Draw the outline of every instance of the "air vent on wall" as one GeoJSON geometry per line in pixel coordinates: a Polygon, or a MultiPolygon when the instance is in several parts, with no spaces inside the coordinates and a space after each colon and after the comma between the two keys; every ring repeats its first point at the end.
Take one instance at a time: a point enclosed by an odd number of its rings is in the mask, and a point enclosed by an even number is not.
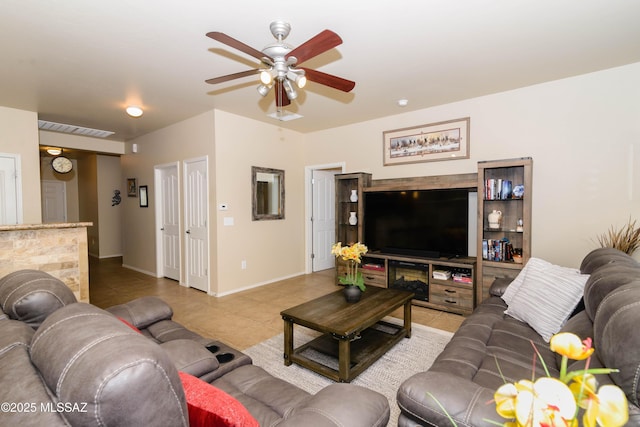
{"type": "Polygon", "coordinates": [[[57,123],[43,120],[38,120],[39,129],[58,132],[95,137],[104,138],[114,134],[116,132],[95,129],[66,124],[57,123]]]}

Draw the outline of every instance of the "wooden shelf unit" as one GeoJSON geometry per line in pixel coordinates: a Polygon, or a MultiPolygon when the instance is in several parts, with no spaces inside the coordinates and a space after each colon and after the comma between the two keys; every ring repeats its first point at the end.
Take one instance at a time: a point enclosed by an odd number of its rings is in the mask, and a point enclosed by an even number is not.
{"type": "MultiPolygon", "coordinates": [[[[357,173],[335,174],[335,218],[336,222],[335,231],[335,242],[341,242],[343,246],[363,241],[363,222],[364,218],[363,197],[363,189],[371,185],[371,174],[367,173],[357,172],[357,173]],[[353,225],[349,223],[350,212],[355,212],[357,220],[357,224],[353,225]],[[357,197],[357,201],[351,201],[351,194],[355,190],[357,197]]],[[[346,262],[337,257],[336,262],[336,283],[339,283],[337,278],[346,274],[346,262]]]]}
{"type": "MultiPolygon", "coordinates": [[[[478,265],[478,284],[476,288],[476,300],[481,301],[488,296],[489,287],[494,280],[501,277],[514,278],[520,271],[531,255],[532,185],[532,168],[533,162],[530,157],[514,159],[478,162],[478,245],[477,249],[478,265]],[[497,258],[491,258],[484,248],[485,242],[499,242],[507,239],[514,249],[522,250],[522,263],[517,263],[507,257],[497,258]],[[488,180],[494,180],[511,181],[512,191],[518,185],[524,185],[524,194],[520,197],[508,196],[510,197],[487,196],[488,192],[487,187],[488,180]],[[488,216],[493,210],[502,211],[502,220],[499,228],[489,228],[488,216]],[[523,222],[522,229],[518,229],[517,222],[521,218],[523,222]]],[[[493,246],[501,246],[497,243],[493,246]]]]}
{"type": "Polygon", "coordinates": [[[362,242],[363,236],[363,228],[364,212],[362,200],[363,200],[363,189],[371,185],[371,173],[357,173],[339,174],[335,175],[335,196],[336,204],[335,208],[336,224],[336,242],[342,242],[343,246],[352,244],[358,242],[362,242]],[[352,226],[349,222],[350,212],[356,212],[357,224],[352,226]],[[355,189],[358,200],[354,202],[350,200],[351,194],[355,189]]]}

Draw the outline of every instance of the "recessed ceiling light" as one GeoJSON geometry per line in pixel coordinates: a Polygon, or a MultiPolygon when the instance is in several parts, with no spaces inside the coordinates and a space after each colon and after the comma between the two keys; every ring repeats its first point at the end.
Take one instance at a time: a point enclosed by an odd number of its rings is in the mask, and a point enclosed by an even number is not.
{"type": "Polygon", "coordinates": [[[62,153],[62,149],[57,147],[50,147],[46,150],[47,152],[47,153],[51,155],[56,156],[60,155],[62,153]]]}
{"type": "Polygon", "coordinates": [[[135,106],[128,106],[126,109],[127,114],[132,117],[136,118],[141,116],[143,115],[143,111],[141,107],[135,106]]]}
{"type": "Polygon", "coordinates": [[[408,100],[403,98],[398,100],[397,103],[398,106],[403,107],[407,106],[408,102],[408,100]]]}

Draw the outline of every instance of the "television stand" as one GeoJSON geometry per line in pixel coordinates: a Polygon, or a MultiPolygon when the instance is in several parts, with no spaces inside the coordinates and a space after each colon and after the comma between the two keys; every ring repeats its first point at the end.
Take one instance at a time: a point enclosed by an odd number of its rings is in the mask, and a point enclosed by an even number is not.
{"type": "Polygon", "coordinates": [[[459,257],[454,260],[445,257],[437,258],[409,256],[375,252],[364,255],[362,259],[362,272],[366,286],[377,286],[410,291],[415,294],[412,304],[464,315],[471,314],[475,306],[474,296],[476,287],[475,278],[476,257],[459,257]]]}
{"type": "Polygon", "coordinates": [[[392,255],[405,256],[421,258],[440,258],[440,253],[436,251],[422,250],[409,249],[401,248],[385,248],[379,252],[382,253],[392,255]]]}

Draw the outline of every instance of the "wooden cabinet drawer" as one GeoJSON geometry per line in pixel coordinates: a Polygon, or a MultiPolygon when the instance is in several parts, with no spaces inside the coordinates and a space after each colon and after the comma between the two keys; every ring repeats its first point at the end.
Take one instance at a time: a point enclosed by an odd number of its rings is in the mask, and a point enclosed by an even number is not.
{"type": "Polygon", "coordinates": [[[468,309],[473,309],[473,289],[468,287],[449,286],[431,283],[429,293],[429,303],[438,304],[445,306],[453,306],[468,309]]]}
{"type": "Polygon", "coordinates": [[[361,271],[363,275],[365,285],[369,285],[382,287],[386,287],[386,271],[382,270],[368,269],[362,268],[361,271]]]}

